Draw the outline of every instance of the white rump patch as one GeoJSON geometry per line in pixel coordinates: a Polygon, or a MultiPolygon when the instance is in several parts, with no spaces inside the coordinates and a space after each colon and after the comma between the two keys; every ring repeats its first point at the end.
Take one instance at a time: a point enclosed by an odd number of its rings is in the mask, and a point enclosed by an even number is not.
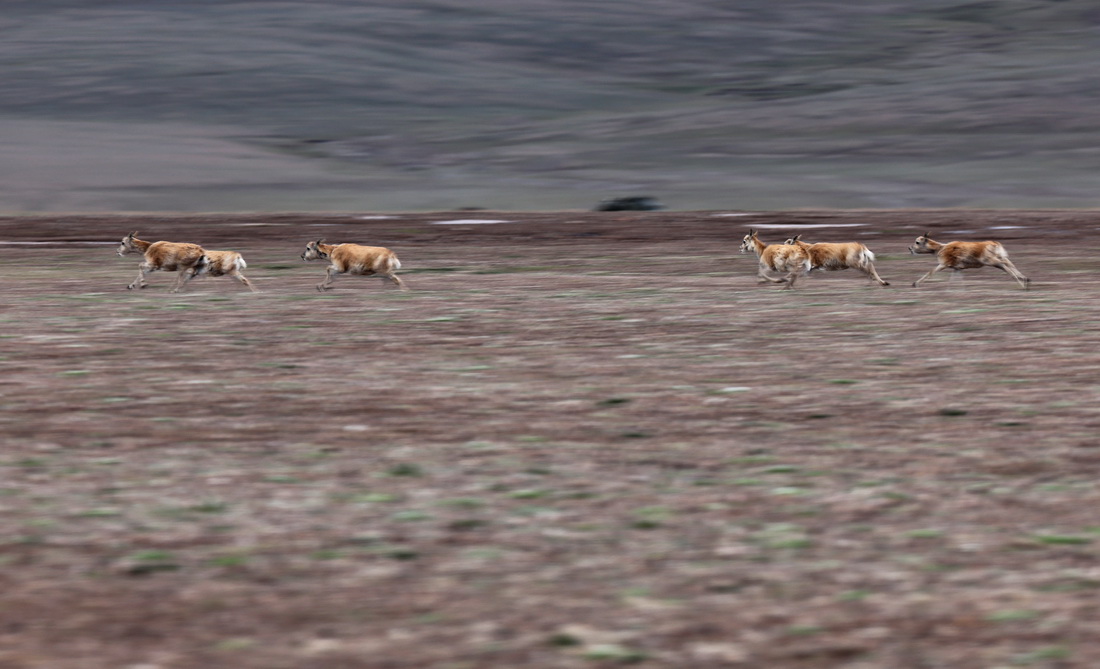
{"type": "Polygon", "coordinates": [[[492,224],[509,223],[512,221],[503,220],[481,219],[456,219],[458,220],[437,221],[432,223],[439,225],[471,225],[492,224]]]}

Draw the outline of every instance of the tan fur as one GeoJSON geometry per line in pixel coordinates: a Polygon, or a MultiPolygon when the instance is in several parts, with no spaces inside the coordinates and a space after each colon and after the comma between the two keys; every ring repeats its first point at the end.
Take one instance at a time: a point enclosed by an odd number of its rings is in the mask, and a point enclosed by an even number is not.
{"type": "Polygon", "coordinates": [[[236,279],[247,287],[253,292],[258,292],[252,282],[245,277],[241,271],[248,267],[240,253],[232,251],[216,251],[206,250],[209,263],[206,273],[212,276],[229,276],[236,279]]]}
{"type": "Polygon", "coordinates": [[[931,239],[929,232],[916,239],[914,245],[909,247],[909,251],[914,254],[935,254],[939,262],[936,267],[913,283],[914,288],[935,273],[947,269],[953,270],[956,274],[964,269],[969,269],[987,266],[998,268],[1012,276],[1024,290],[1029,290],[1030,279],[1023,275],[1008,258],[1008,254],[1000,243],[995,241],[965,242],[955,241],[944,244],[931,239]]]}
{"type": "Polygon", "coordinates": [[[811,244],[800,240],[801,234],[791,239],[786,240],[785,244],[800,247],[806,252],[810,260],[811,266],[810,271],[816,270],[833,271],[848,269],[855,269],[861,272],[883,287],[890,285],[878,275],[873,263],[875,256],[865,245],[856,242],[838,243],[817,243],[811,244]]]}
{"type": "Polygon", "coordinates": [[[386,248],[366,246],[348,243],[336,245],[324,243],[324,239],[307,244],[306,250],[299,256],[304,260],[328,259],[331,264],[326,269],[325,279],[316,287],[320,291],[327,290],[333,282],[335,274],[348,274],[369,276],[378,275],[392,282],[399,288],[403,290],[407,289],[404,283],[394,272],[402,266],[394,252],[386,248]]]}
{"type": "Polygon", "coordinates": [[[128,289],[146,288],[145,276],[152,271],[179,271],[172,292],[179,292],[187,282],[208,269],[209,261],[203,248],[196,244],[161,241],[151,242],[138,239],[136,231],[123,238],[117,250],[119,256],[130,254],[140,254],[144,256],[144,260],[140,266],[137,279],[128,285],[128,289]]]}
{"type": "Polygon", "coordinates": [[[785,283],[784,289],[792,289],[799,276],[810,271],[811,267],[809,259],[801,247],[778,244],[766,245],[759,239],[756,231],[751,229],[743,239],[740,249],[742,253],[753,251],[758,258],[758,274],[760,282],[785,283]],[[767,271],[786,272],[786,276],[777,279],[768,275],[767,271]]]}

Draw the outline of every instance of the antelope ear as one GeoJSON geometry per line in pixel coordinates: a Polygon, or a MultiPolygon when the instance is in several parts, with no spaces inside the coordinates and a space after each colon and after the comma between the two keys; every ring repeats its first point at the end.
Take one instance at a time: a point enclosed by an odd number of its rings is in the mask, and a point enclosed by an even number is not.
{"type": "Polygon", "coordinates": [[[748,233],[750,237],[754,236],[757,234],[755,230],[751,228],[750,228],[748,233]]]}
{"type": "Polygon", "coordinates": [[[798,242],[801,238],[802,235],[800,234],[793,238],[792,242],[798,242]]]}
{"type": "Polygon", "coordinates": [[[136,234],[138,234],[138,231],[133,231],[135,232],[131,232],[128,236],[129,239],[132,239],[136,237],[136,234]]]}
{"type": "Polygon", "coordinates": [[[930,230],[923,235],[926,239],[930,238],[930,230]]]}

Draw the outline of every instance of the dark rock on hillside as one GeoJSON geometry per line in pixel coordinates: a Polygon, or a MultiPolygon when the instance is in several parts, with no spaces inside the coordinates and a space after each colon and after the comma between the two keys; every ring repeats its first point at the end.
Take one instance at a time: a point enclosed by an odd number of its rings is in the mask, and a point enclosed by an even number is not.
{"type": "Polygon", "coordinates": [[[635,197],[622,197],[603,200],[595,209],[595,211],[653,211],[660,210],[664,208],[655,198],[642,196],[635,197]]]}

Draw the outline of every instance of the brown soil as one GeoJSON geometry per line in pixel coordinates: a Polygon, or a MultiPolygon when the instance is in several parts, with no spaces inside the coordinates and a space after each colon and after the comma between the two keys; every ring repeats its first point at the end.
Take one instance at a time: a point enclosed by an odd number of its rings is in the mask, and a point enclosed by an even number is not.
{"type": "Polygon", "coordinates": [[[656,667],[1091,667],[1100,653],[1097,607],[1099,541],[1100,289],[1095,270],[1100,212],[893,211],[768,214],[722,217],[709,212],[636,214],[467,212],[370,218],[348,215],[67,216],[0,219],[0,434],[0,667],[57,669],[601,667],[627,663],[656,667]],[[877,252],[886,289],[850,272],[810,276],[793,292],[755,284],[755,260],[735,250],[752,224],[768,239],[860,240],[877,252]],[[128,293],[139,259],[115,256],[113,243],[133,229],[143,238],[190,241],[243,252],[259,295],[225,278],[199,278],[179,295],[166,292],[174,275],[152,274],[148,290],[128,293]],[[904,251],[926,229],[937,238],[1000,239],[1033,285],[1027,293],[993,268],[909,287],[934,261],[904,251]],[[306,240],[321,238],[389,246],[403,259],[407,293],[372,278],[340,277],[331,293],[316,292],[324,264],[299,261],[306,240]],[[510,223],[435,225],[469,217],[510,223]]]}

